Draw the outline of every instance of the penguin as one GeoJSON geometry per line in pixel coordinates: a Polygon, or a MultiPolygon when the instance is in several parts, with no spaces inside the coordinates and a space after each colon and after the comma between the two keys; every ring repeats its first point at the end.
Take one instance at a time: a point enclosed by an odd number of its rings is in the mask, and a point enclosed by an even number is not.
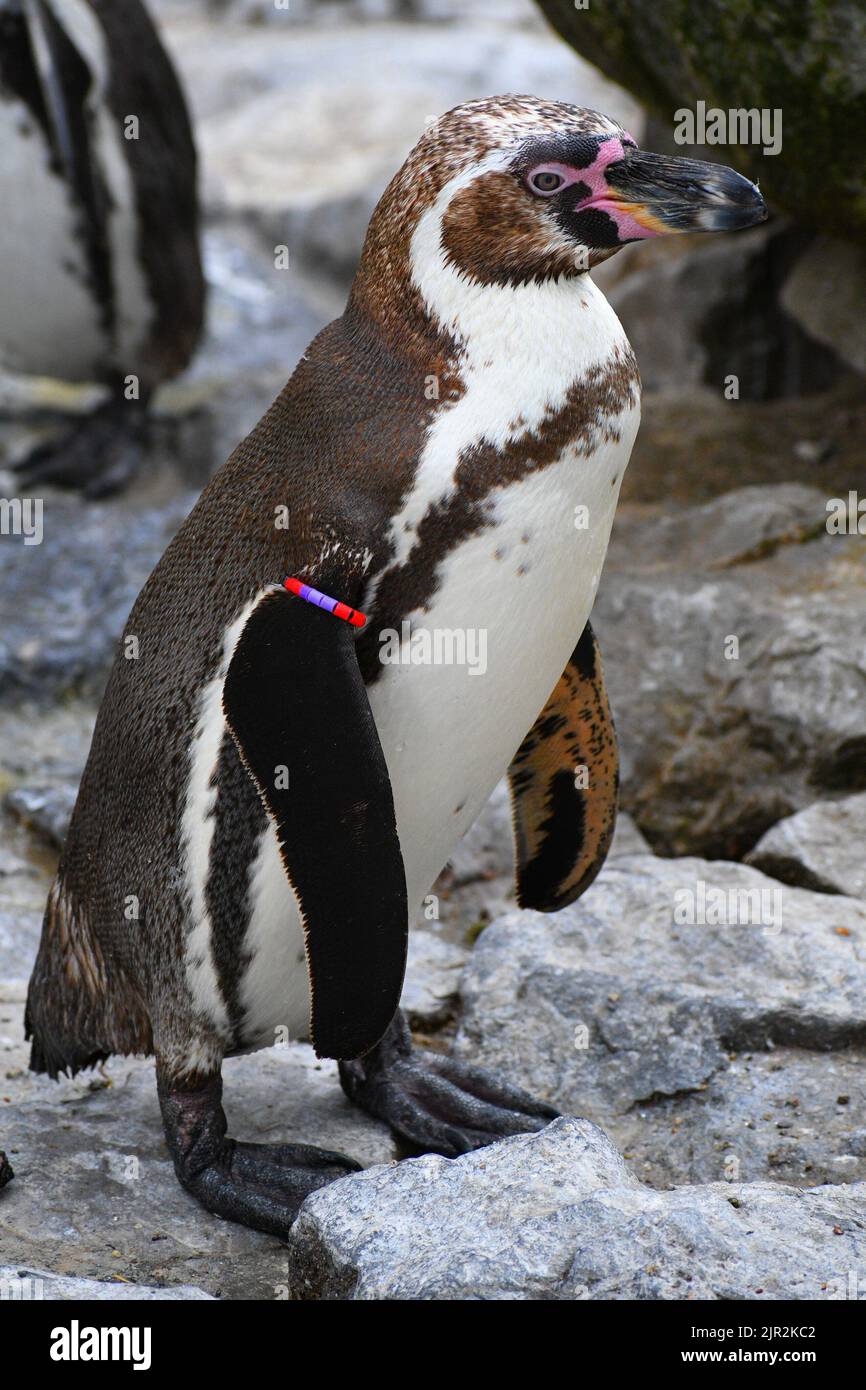
{"type": "Polygon", "coordinates": [[[356,1168],[350,1157],[297,1144],[262,1146],[230,1139],[222,1103],[222,1059],[291,1038],[310,1038],[318,1056],[336,1058],[344,1093],[413,1148],[454,1157],[509,1135],[540,1130],[557,1112],[498,1076],[414,1044],[399,1006],[409,926],[435,878],[503,774],[512,792],[519,905],[552,913],[578,898],[600,871],[614,830],[618,777],[617,744],[590,615],[639,414],[639,369],[619,321],[592,279],[591,268],[627,242],[669,232],[747,227],[767,215],[757,188],[728,168],[647,154],[615,121],[590,110],[522,95],[460,104],[427,129],[374,210],[345,312],[314,339],[281,394],[209,484],[147,582],[130,615],[105,693],[57,877],[50,894],[25,1014],[34,1070],[52,1075],[93,1065],[111,1053],[153,1053],[165,1135],[180,1183],[214,1214],[284,1236],[306,1194],[356,1168]],[[474,634],[485,662],[462,659],[431,638],[474,634]],[[367,618],[362,628],[327,611],[337,601],[367,618]],[[305,585],[329,598],[306,602],[305,585]]]}
{"type": "Polygon", "coordinates": [[[92,497],[115,490],[127,481],[137,462],[148,404],[156,387],[188,365],[203,324],[204,286],[199,247],[195,148],[184,97],[175,71],[141,0],[0,0],[0,195],[4,211],[0,224],[0,363],[9,371],[106,384],[109,400],[63,442],[32,453],[22,464],[28,485],[47,482],[82,487],[92,497]]]}

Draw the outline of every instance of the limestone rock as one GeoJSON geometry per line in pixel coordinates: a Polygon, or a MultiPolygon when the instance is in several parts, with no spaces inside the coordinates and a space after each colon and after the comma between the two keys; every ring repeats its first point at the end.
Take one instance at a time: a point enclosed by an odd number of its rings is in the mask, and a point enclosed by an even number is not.
{"type": "Polygon", "coordinates": [[[430,1156],[346,1178],[308,1198],[289,1237],[290,1290],[294,1298],[356,1300],[512,1300],[846,1298],[850,1271],[861,1272],[866,1262],[866,1229],[862,1207],[866,1184],[804,1192],[770,1184],[693,1186],[659,1194],[636,1182],[602,1132],[584,1120],[557,1120],[540,1134],[513,1138],[453,1161],[430,1156]]]}
{"type": "Polygon", "coordinates": [[[747,1179],[784,1176],[802,1183],[866,1179],[866,1158],[859,1155],[866,1101],[866,1018],[866,906],[858,900],[792,889],[739,864],[636,856],[613,861],[579,902],[555,915],[513,911],[482,933],[469,960],[462,984],[463,1011],[455,1053],[499,1073],[564,1110],[599,1122],[631,1157],[640,1176],[661,1184],[726,1177],[729,1169],[747,1179]]]}
{"type": "Polygon", "coordinates": [[[787,883],[826,892],[866,898],[866,855],[863,850],[866,833],[866,793],[833,801],[818,801],[792,816],[779,821],[765,834],[747,857],[747,861],[764,872],[787,883]]]}

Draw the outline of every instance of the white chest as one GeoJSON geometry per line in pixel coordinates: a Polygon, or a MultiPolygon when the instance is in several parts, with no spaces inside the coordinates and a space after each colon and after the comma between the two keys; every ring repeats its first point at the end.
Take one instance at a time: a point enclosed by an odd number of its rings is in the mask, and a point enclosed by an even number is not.
{"type": "Polygon", "coordinates": [[[557,682],[590,614],[603,564],[620,487],[639,422],[637,393],[539,468],[533,470],[533,449],[579,382],[592,380],[617,350],[625,356],[629,346],[617,317],[589,277],[516,287],[471,285],[438,255],[437,209],[419,224],[413,243],[416,280],[430,310],[463,347],[460,370],[466,389],[457,404],[439,414],[427,439],[412,492],[391,530],[397,563],[410,557],[421,517],[455,492],[457,460],[472,458],[473,446],[521,447],[530,465],[521,481],[492,489],[485,502],[488,523],[444,557],[429,611],[410,614],[410,637],[369,693],[391,778],[412,906],[417,904],[494,787],[557,682]]]}

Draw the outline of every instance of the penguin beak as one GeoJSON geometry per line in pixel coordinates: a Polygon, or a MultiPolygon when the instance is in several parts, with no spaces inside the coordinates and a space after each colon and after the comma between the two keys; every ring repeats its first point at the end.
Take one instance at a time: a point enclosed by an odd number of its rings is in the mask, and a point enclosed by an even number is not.
{"type": "Polygon", "coordinates": [[[604,172],[609,192],[597,205],[610,213],[618,224],[620,240],[627,241],[674,232],[739,230],[767,220],[768,210],[760,192],[754,184],[727,166],[684,158],[659,155],[627,147],[623,159],[610,164],[604,172]]]}

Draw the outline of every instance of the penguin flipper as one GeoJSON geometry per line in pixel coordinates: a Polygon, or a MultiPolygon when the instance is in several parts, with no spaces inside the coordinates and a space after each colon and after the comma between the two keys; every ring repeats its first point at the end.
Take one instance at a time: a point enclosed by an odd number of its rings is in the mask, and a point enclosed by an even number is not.
{"type": "Polygon", "coordinates": [[[514,820],[517,898],[520,906],[548,912],[556,911],[574,901],[589,887],[605,861],[614,831],[619,780],[617,744],[598,647],[589,622],[555,688],[508,768],[514,820]]]}
{"type": "Polygon", "coordinates": [[[312,1001],[311,1036],[317,1055],[347,1059],[363,1055],[381,1039],[398,1008],[404,973],[408,934],[407,890],[388,771],[357,660],[350,624],[282,590],[273,590],[254,609],[239,638],[224,682],[224,712],[241,757],[276,825],[283,865],[300,905],[306,941],[312,1001]]]}

